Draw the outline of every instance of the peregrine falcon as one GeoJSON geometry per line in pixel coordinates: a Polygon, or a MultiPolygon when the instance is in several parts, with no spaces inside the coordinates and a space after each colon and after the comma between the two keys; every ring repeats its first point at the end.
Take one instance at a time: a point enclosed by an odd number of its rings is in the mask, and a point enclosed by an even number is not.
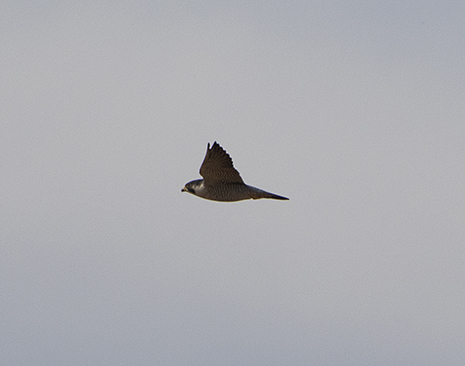
{"type": "Polygon", "coordinates": [[[194,180],[187,183],[180,192],[187,192],[202,198],[217,201],[230,202],[251,199],[258,199],[265,198],[283,200],[288,200],[288,198],[271,193],[262,190],[245,184],[242,179],[238,171],[234,168],[232,160],[226,151],[215,141],[211,148],[208,142],[206,155],[200,169],[200,175],[205,179],[194,180]]]}

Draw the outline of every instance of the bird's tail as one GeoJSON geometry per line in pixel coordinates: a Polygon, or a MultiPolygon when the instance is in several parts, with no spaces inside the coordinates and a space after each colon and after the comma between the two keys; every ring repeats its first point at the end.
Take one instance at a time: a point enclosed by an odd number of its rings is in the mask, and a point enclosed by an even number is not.
{"type": "Polygon", "coordinates": [[[285,200],[289,200],[289,198],[271,193],[254,187],[248,187],[253,188],[253,191],[251,195],[251,198],[255,200],[256,199],[260,199],[265,198],[270,199],[285,200]]]}

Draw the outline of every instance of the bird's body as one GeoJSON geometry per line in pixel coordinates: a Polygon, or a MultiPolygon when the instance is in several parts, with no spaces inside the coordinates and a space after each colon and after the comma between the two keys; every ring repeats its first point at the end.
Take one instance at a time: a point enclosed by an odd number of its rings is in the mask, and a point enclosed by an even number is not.
{"type": "Polygon", "coordinates": [[[230,202],[251,199],[257,199],[266,198],[284,200],[288,200],[288,198],[271,193],[262,190],[245,184],[240,176],[239,172],[234,167],[231,158],[219,144],[215,142],[212,147],[208,144],[205,158],[200,169],[200,173],[205,179],[194,180],[186,184],[181,192],[187,192],[202,198],[217,201],[230,202]]]}

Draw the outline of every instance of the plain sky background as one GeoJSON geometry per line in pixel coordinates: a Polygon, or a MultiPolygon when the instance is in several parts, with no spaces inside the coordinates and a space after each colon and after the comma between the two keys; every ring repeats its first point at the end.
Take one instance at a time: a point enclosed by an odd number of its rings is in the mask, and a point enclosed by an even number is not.
{"type": "Polygon", "coordinates": [[[465,5],[464,1],[77,1],[5,1],[0,3],[0,237],[0,365],[78,365],[465,365],[465,5]],[[180,191],[186,182],[200,178],[198,171],[208,143],[216,140],[229,152],[246,183],[291,198],[286,202],[267,200],[221,203],[203,200],[180,191]]]}

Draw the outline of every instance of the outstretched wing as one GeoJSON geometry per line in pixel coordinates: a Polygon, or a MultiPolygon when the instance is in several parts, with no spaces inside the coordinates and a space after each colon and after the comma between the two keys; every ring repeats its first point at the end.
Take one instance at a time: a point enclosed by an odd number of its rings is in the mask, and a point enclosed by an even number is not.
{"type": "Polygon", "coordinates": [[[215,141],[211,148],[209,142],[208,144],[205,158],[200,168],[200,174],[204,179],[204,184],[209,185],[219,183],[244,183],[238,171],[234,168],[232,160],[226,151],[215,141]]]}

